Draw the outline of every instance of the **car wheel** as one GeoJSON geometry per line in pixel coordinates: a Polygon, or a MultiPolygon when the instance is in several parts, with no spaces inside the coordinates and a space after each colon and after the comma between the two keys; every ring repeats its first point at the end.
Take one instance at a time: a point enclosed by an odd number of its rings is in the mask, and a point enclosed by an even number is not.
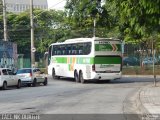
{"type": "Polygon", "coordinates": [[[48,83],[48,81],[46,77],[43,83],[45,87],[48,83]]]}
{"type": "Polygon", "coordinates": [[[34,86],[32,87],[36,87],[37,83],[37,80],[35,78],[32,85],[34,86]]]}
{"type": "Polygon", "coordinates": [[[83,77],[83,73],[84,72],[80,71],[79,76],[79,80],[81,83],[85,83],[85,81],[83,77]]]}
{"type": "Polygon", "coordinates": [[[21,88],[21,82],[22,81],[18,80],[17,87],[18,89],[21,88]]]}
{"type": "Polygon", "coordinates": [[[8,89],[7,88],[7,82],[4,82],[2,88],[4,90],[8,89]]]}

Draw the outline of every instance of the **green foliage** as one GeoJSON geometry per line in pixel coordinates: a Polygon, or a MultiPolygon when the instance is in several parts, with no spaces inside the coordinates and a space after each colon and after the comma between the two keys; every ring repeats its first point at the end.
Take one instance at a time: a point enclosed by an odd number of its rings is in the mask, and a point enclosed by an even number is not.
{"type": "MultiPolygon", "coordinates": [[[[141,1],[135,0],[125,0],[127,1],[120,0],[120,5],[118,8],[120,12],[121,10],[120,19],[120,25],[126,25],[129,27],[125,27],[123,33],[124,31],[124,38],[126,41],[130,41],[134,42],[137,40],[139,40],[140,43],[142,39],[146,38],[146,40],[150,41],[150,37],[152,36],[156,36],[158,31],[160,31],[160,21],[159,17],[160,13],[159,9],[160,1],[158,0],[153,2],[152,0],[139,0],[141,1]]],[[[157,37],[154,38],[157,39],[157,37]]]]}
{"type": "MultiPolygon", "coordinates": [[[[64,20],[63,18],[64,16],[64,12],[62,11],[58,11],[52,10],[48,11],[37,9],[35,9],[34,12],[34,39],[36,50],[37,48],[36,55],[37,56],[36,58],[42,57],[45,51],[46,52],[48,48],[48,47],[50,44],[59,40],[64,40],[65,33],[63,31],[65,25],[67,25],[64,20]]],[[[13,42],[17,43],[18,47],[18,54],[22,54],[26,55],[23,57],[30,57],[30,37],[30,15],[29,11],[28,11],[18,14],[8,13],[7,16],[8,35],[11,42],[13,42]]],[[[4,17],[0,16],[0,27],[4,28],[3,27],[3,18],[4,17]]],[[[3,39],[3,29],[0,33],[1,39],[3,39]]]]}
{"type": "Polygon", "coordinates": [[[0,13],[1,15],[3,11],[3,7],[2,0],[0,0],[0,13]]]}
{"type": "MultiPolygon", "coordinates": [[[[48,47],[51,43],[59,41],[63,41],[66,39],[80,37],[93,37],[93,22],[96,18],[96,37],[114,37],[124,39],[126,43],[139,44],[150,47],[151,40],[154,40],[155,46],[157,49],[160,48],[160,17],[159,19],[160,13],[160,0],[115,0],[106,0],[105,2],[101,0],[67,0],[66,2],[65,11],[47,10],[43,10],[37,9],[34,10],[34,30],[35,46],[37,50],[36,53],[37,56],[43,56],[44,52],[47,51],[48,47]]],[[[8,29],[10,41],[18,43],[18,53],[24,54],[30,56],[30,17],[29,10],[20,14],[15,14],[11,13],[7,14],[8,29]]],[[[3,37],[3,18],[0,14],[0,39],[4,38],[3,37]]],[[[0,11],[2,8],[0,5],[0,11]]]]}

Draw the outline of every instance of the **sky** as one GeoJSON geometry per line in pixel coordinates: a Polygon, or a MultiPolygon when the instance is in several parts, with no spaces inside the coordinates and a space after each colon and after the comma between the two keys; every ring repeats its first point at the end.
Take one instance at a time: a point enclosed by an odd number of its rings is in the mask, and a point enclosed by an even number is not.
{"type": "Polygon", "coordinates": [[[50,9],[63,10],[64,10],[64,8],[66,0],[47,0],[48,2],[48,8],[50,9]]]}

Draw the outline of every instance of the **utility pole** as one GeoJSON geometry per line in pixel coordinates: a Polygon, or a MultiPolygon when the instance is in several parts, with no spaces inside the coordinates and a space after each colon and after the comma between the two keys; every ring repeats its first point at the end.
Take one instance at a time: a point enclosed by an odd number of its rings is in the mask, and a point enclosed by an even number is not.
{"type": "Polygon", "coordinates": [[[152,53],[153,65],[153,71],[154,83],[155,88],[156,86],[156,80],[155,67],[155,53],[154,40],[152,40],[152,53]]]}
{"type": "Polygon", "coordinates": [[[94,26],[93,33],[93,37],[97,36],[96,35],[96,18],[94,16],[94,26]]]}
{"type": "Polygon", "coordinates": [[[7,33],[7,25],[6,12],[6,5],[5,0],[3,0],[3,15],[4,29],[4,41],[8,41],[7,36],[8,36],[7,33]]]}
{"type": "Polygon", "coordinates": [[[33,16],[33,0],[30,0],[30,18],[31,32],[31,67],[35,67],[35,53],[34,40],[34,29],[33,16]]]}

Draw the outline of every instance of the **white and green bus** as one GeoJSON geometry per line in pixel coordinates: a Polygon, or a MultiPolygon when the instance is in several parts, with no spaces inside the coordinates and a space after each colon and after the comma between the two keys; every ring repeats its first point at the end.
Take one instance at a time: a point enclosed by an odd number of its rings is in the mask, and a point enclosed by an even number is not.
{"type": "Polygon", "coordinates": [[[58,77],[66,77],[75,78],[75,81],[83,83],[87,80],[110,80],[117,79],[121,78],[122,68],[121,46],[121,42],[119,39],[105,38],[99,38],[93,37],[95,38],[83,38],[69,39],[64,42],[60,43],[54,43],[49,46],[48,59],[49,57],[48,73],[50,76],[51,74],[53,78],[58,77]]]}

